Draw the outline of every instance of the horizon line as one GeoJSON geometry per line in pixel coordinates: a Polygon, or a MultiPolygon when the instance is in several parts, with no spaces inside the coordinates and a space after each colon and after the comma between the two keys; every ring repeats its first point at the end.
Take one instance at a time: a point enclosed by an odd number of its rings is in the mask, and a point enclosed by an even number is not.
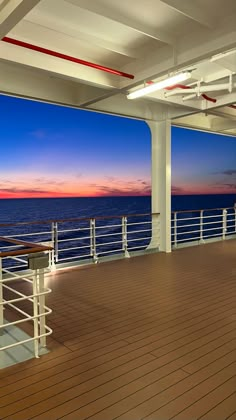
{"type": "MultiPolygon", "coordinates": [[[[0,197],[0,200],[15,200],[36,199],[64,199],[83,198],[111,198],[132,197],[151,197],[153,196],[148,194],[140,195],[142,194],[134,195],[130,194],[132,195],[114,195],[88,196],[63,196],[43,197],[0,197]]],[[[227,192],[224,192],[220,193],[187,193],[181,194],[171,193],[171,196],[191,196],[210,195],[236,195],[236,192],[231,192],[225,193],[227,192]]]]}

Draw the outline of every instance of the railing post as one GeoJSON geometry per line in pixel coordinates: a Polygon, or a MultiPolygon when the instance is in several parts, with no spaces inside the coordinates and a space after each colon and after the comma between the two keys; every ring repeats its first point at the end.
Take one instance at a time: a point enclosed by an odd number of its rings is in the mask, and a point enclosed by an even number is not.
{"type": "Polygon", "coordinates": [[[39,358],[39,338],[38,340],[39,332],[39,320],[38,315],[39,311],[38,304],[38,270],[36,270],[38,269],[34,270],[33,283],[33,314],[34,320],[33,318],[34,330],[34,349],[35,357],[38,358],[39,358]]]}
{"type": "Polygon", "coordinates": [[[236,231],[236,202],[234,205],[234,210],[235,224],[235,233],[236,231]]]}
{"type": "MultiPolygon", "coordinates": [[[[45,311],[45,295],[41,295],[40,297],[39,295],[39,314],[40,316],[39,321],[40,331],[40,335],[44,335],[46,333],[45,324],[46,318],[44,314],[42,317],[42,315],[45,311]]],[[[43,293],[44,291],[44,269],[39,269],[38,272],[38,291],[39,293],[43,293]]],[[[44,348],[46,345],[46,336],[44,336],[40,338],[40,343],[44,348]]]]}
{"type": "Polygon", "coordinates": [[[99,262],[98,261],[98,258],[96,252],[96,222],[94,218],[92,219],[90,219],[90,252],[92,256],[95,263],[99,262]]]}
{"type": "Polygon", "coordinates": [[[3,333],[3,328],[1,328],[3,325],[3,321],[3,292],[2,275],[2,259],[0,256],[0,335],[4,334],[3,333]]]}
{"type": "Polygon", "coordinates": [[[204,243],[203,227],[204,214],[204,210],[200,210],[200,242],[201,244],[204,243]]]}
{"type": "Polygon", "coordinates": [[[222,239],[225,240],[227,229],[227,210],[225,209],[223,209],[222,218],[222,239]]]}
{"type": "Polygon", "coordinates": [[[177,212],[174,212],[174,248],[177,248],[177,226],[178,228],[177,223],[177,212]]]}
{"type": "Polygon", "coordinates": [[[55,264],[58,260],[58,226],[57,222],[52,222],[51,231],[51,235],[53,247],[53,251],[51,252],[51,256],[50,267],[52,270],[55,269],[55,264]]]}
{"type": "Polygon", "coordinates": [[[128,240],[127,223],[127,217],[122,217],[122,248],[124,252],[125,257],[130,257],[128,250],[128,240]]]}

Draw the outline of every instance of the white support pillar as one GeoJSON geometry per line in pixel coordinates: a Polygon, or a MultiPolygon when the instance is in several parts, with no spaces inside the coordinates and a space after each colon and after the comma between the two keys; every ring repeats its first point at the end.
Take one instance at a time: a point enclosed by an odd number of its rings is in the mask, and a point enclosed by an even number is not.
{"type": "Polygon", "coordinates": [[[148,124],[151,130],[152,146],[152,213],[160,213],[159,219],[160,223],[160,251],[171,252],[171,124],[169,120],[166,120],[161,122],[149,121],[148,124]]]}

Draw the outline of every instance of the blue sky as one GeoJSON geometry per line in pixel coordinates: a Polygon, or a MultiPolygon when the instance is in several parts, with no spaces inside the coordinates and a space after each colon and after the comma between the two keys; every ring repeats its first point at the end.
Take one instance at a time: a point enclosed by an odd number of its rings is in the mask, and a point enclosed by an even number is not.
{"type": "MultiPolygon", "coordinates": [[[[0,198],[15,197],[97,196],[118,195],[150,195],[151,149],[150,131],[145,122],[107,115],[15,98],[0,96],[1,122],[1,155],[0,178],[0,198]]],[[[236,192],[236,139],[228,137],[172,127],[172,176],[173,192],[179,194],[219,193],[236,192]]]]}

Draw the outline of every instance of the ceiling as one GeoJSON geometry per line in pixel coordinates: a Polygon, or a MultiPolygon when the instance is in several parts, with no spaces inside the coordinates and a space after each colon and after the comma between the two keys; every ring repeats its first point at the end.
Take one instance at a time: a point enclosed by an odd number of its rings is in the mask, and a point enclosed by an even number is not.
{"type": "Polygon", "coordinates": [[[236,134],[236,110],[232,105],[236,104],[236,0],[68,0],[0,0],[0,91],[3,93],[109,113],[150,120],[172,119],[177,124],[192,126],[198,128],[236,134]],[[189,89],[176,88],[169,91],[162,90],[136,100],[130,100],[126,98],[127,93],[139,88],[149,81],[154,82],[183,70],[191,70],[191,79],[184,83],[189,89]],[[117,70],[134,77],[123,77],[17,45],[6,42],[5,37],[117,70]],[[207,98],[201,95],[207,90],[207,98]]]}

